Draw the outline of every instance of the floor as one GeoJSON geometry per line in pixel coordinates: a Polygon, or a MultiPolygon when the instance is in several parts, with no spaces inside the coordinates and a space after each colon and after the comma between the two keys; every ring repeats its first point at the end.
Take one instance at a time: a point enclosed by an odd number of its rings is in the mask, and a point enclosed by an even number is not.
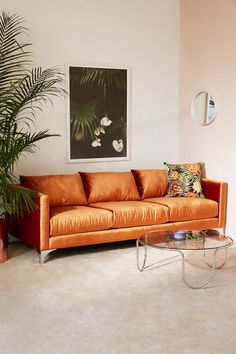
{"type": "MultiPolygon", "coordinates": [[[[136,267],[135,242],[118,243],[54,251],[44,265],[38,264],[38,255],[34,250],[17,241],[9,244],[9,261],[0,265],[0,353],[5,354],[131,354],[199,354],[209,354],[236,353],[236,248],[230,249],[227,265],[217,272],[215,282],[210,288],[202,290],[191,290],[184,285],[181,278],[181,262],[177,261],[158,268],[140,273],[136,267]]],[[[189,281],[199,282],[208,275],[208,270],[203,263],[199,252],[187,254],[188,263],[187,268],[189,281]]],[[[157,253],[151,252],[150,261],[156,259],[157,253]]],[[[163,258],[163,253],[157,255],[163,258]]]]}

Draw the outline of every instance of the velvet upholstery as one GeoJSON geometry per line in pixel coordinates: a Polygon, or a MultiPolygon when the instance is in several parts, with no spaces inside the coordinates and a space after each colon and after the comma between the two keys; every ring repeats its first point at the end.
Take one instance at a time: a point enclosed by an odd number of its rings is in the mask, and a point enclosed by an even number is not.
{"type": "Polygon", "coordinates": [[[227,197],[227,183],[226,183],[204,178],[203,180],[202,178],[202,186],[205,197],[212,200],[216,201],[219,205],[219,216],[218,214],[219,222],[219,226],[220,228],[225,226],[226,220],[227,197]]]}
{"type": "Polygon", "coordinates": [[[81,174],[89,204],[91,203],[113,201],[139,200],[140,199],[135,180],[131,172],[93,172],[89,173],[81,172],[81,174]]]}
{"type": "Polygon", "coordinates": [[[39,208],[35,211],[29,214],[25,214],[24,217],[19,217],[15,222],[12,234],[20,238],[24,242],[34,247],[39,250],[42,249],[49,249],[49,222],[50,214],[49,199],[48,195],[41,193],[37,193],[39,194],[33,199],[39,208]]]}
{"type": "Polygon", "coordinates": [[[154,225],[137,226],[131,227],[112,229],[91,232],[83,233],[79,233],[67,235],[63,235],[56,237],[50,237],[49,242],[49,248],[52,249],[57,248],[72,247],[88,245],[111,242],[114,242],[126,240],[133,240],[139,237],[144,235],[147,231],[162,230],[173,230],[184,229],[189,230],[193,229],[198,230],[203,229],[218,228],[218,218],[211,218],[209,219],[193,220],[189,221],[169,223],[154,225]]]}
{"type": "Polygon", "coordinates": [[[168,207],[169,215],[169,221],[171,222],[178,221],[195,220],[214,217],[218,216],[218,203],[212,200],[203,198],[179,197],[170,197],[168,198],[164,197],[159,198],[155,198],[145,199],[146,202],[157,203],[168,207]]]}
{"type": "Polygon", "coordinates": [[[20,176],[20,181],[21,185],[28,188],[49,195],[49,202],[50,206],[78,205],[87,205],[87,201],[82,182],[80,174],[69,174],[67,175],[57,175],[35,176],[20,176]]]}
{"type": "MultiPolygon", "coordinates": [[[[206,199],[202,198],[192,198],[190,203],[185,197],[177,198],[170,198],[160,197],[139,201],[129,201],[125,200],[121,203],[120,201],[99,202],[93,203],[88,206],[78,205],[73,206],[67,205],[59,207],[53,207],[49,205],[49,196],[39,192],[35,199],[40,209],[15,221],[14,230],[13,234],[29,245],[33,246],[39,250],[47,250],[57,248],[69,247],[116,241],[136,238],[142,236],[148,231],[153,230],[204,229],[225,227],[226,219],[227,191],[227,183],[204,179],[202,179],[202,186],[206,199]],[[171,199],[175,199],[175,204],[171,204],[171,199]],[[195,204],[197,199],[202,205],[195,204]],[[142,207],[145,202],[149,207],[142,207]],[[49,227],[54,235],[49,234],[49,227]],[[139,208],[136,204],[136,203],[140,203],[139,208]],[[65,214],[69,217],[64,218],[65,214]]],[[[107,183],[103,183],[101,176],[98,177],[100,188],[95,188],[96,193],[91,195],[96,197],[95,199],[104,193],[106,198],[111,197],[113,191],[107,183]]],[[[118,182],[122,179],[119,173],[112,173],[108,175],[112,181],[115,181],[116,191],[120,189],[118,182]]],[[[139,197],[137,187],[134,196],[139,197]]],[[[123,189],[126,189],[126,185],[121,183],[123,189]]],[[[122,196],[127,197],[127,190],[122,196]]],[[[106,182],[109,180],[105,178],[106,182]]]]}
{"type": "Polygon", "coordinates": [[[121,201],[119,202],[108,202],[94,203],[89,205],[95,208],[110,210],[113,215],[113,219],[112,228],[118,228],[129,227],[139,225],[148,225],[159,224],[168,222],[168,208],[162,205],[160,205],[138,201],[121,201]]]}
{"type": "Polygon", "coordinates": [[[66,234],[72,234],[78,232],[84,232],[101,230],[111,228],[112,226],[112,213],[107,210],[97,210],[93,208],[85,206],[68,206],[64,207],[55,207],[51,208],[50,215],[50,236],[56,236],[66,234]]]}
{"type": "Polygon", "coordinates": [[[157,197],[161,197],[167,194],[167,181],[166,170],[162,169],[164,170],[152,169],[154,170],[132,170],[133,175],[134,175],[139,192],[141,199],[157,197]]]}

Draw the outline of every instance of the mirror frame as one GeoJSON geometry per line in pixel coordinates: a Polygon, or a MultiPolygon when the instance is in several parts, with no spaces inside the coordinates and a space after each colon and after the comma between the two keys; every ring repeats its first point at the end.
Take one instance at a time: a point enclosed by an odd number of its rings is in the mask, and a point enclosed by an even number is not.
{"type": "Polygon", "coordinates": [[[193,100],[191,104],[191,114],[193,121],[203,126],[205,126],[209,125],[215,121],[217,114],[216,101],[214,95],[210,92],[205,90],[198,93],[196,95],[193,100]],[[202,94],[206,94],[207,96],[207,101],[208,103],[206,108],[205,106],[205,117],[207,113],[206,109],[207,111],[209,108],[209,103],[211,97],[214,102],[214,113],[211,119],[209,121],[209,114],[207,117],[207,122],[205,123],[200,119],[198,117],[195,106],[197,100],[202,94]]]}

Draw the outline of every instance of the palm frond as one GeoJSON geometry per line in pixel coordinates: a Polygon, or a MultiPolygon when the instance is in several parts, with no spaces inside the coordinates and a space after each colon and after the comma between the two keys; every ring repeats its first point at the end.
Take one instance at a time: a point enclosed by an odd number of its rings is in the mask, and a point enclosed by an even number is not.
{"type": "Polygon", "coordinates": [[[22,188],[13,188],[13,189],[8,185],[7,187],[2,195],[2,200],[1,207],[7,215],[13,215],[17,217],[22,216],[27,212],[28,213],[37,209],[37,205],[33,198],[37,195],[37,192],[28,189],[22,188]]]}
{"type": "Polygon", "coordinates": [[[1,139],[0,144],[0,165],[7,171],[13,170],[15,164],[19,159],[22,153],[28,152],[29,153],[34,153],[37,148],[36,142],[49,137],[58,136],[57,134],[49,134],[47,129],[46,131],[42,131],[35,133],[30,133],[32,134],[21,132],[15,132],[13,137],[11,136],[6,139],[1,139]]]}
{"type": "Polygon", "coordinates": [[[122,69],[120,69],[120,76],[119,74],[119,70],[117,69],[110,69],[90,68],[85,68],[84,73],[80,81],[81,85],[94,86],[101,87],[99,88],[104,89],[105,86],[108,89],[115,89],[120,90],[125,89],[126,85],[122,69]]]}
{"type": "Polygon", "coordinates": [[[74,102],[71,103],[70,111],[71,115],[71,125],[72,135],[81,134],[82,139],[86,139],[90,136],[92,139],[94,136],[94,131],[97,127],[99,121],[97,117],[97,102],[95,101],[90,101],[88,102],[87,102],[81,106],[74,102]]]}
{"type": "Polygon", "coordinates": [[[22,211],[34,210],[36,205],[32,198],[34,194],[30,190],[9,188],[9,184],[17,182],[14,172],[15,164],[23,153],[34,153],[37,149],[36,143],[43,139],[54,136],[59,136],[56,134],[50,134],[48,130],[38,132],[34,131],[38,110],[42,111],[45,104],[49,103],[53,104],[53,98],[65,96],[66,92],[63,87],[64,85],[64,75],[62,70],[56,67],[45,69],[38,67],[32,69],[31,53],[28,49],[31,44],[27,43],[21,43],[22,38],[22,34],[27,34],[28,30],[23,24],[24,20],[16,14],[10,15],[3,11],[0,17],[0,214],[9,215],[20,215],[22,211]]]}
{"type": "Polygon", "coordinates": [[[23,35],[21,34],[28,31],[23,25],[23,18],[22,18],[16,14],[10,15],[3,11],[0,17],[0,89],[3,90],[8,89],[11,81],[21,78],[25,69],[24,66],[29,63],[29,58],[30,52],[26,50],[30,45],[29,43],[25,43],[21,44],[18,40],[18,38],[23,35]]]}
{"type": "Polygon", "coordinates": [[[33,69],[22,78],[11,84],[11,88],[0,100],[0,118],[2,113],[6,114],[9,120],[13,122],[17,121],[22,118],[23,112],[27,112],[27,118],[25,119],[27,122],[29,113],[34,117],[35,113],[38,109],[41,110],[43,105],[49,102],[52,104],[52,97],[59,97],[66,94],[66,92],[63,87],[64,81],[64,75],[58,68],[52,68],[44,70],[40,67],[33,69]]]}

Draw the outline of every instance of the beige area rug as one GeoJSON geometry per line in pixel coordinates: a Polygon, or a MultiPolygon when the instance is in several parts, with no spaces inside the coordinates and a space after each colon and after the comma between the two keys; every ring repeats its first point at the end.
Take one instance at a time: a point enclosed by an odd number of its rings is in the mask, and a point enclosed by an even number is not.
{"type": "MultiPolygon", "coordinates": [[[[211,288],[200,290],[191,290],[183,284],[181,276],[181,261],[175,262],[153,270],[140,273],[136,267],[136,258],[135,241],[125,243],[120,243],[54,251],[45,265],[39,265],[37,252],[19,242],[11,243],[9,249],[10,260],[0,266],[0,353],[5,354],[81,354],[153,354],[199,354],[236,353],[236,249],[230,249],[227,265],[217,272],[215,281],[211,288]]],[[[187,255],[189,280],[196,282],[208,276],[208,269],[203,263],[199,253],[192,253],[187,255]]],[[[156,258],[157,254],[152,252],[151,257],[156,258]]]]}

